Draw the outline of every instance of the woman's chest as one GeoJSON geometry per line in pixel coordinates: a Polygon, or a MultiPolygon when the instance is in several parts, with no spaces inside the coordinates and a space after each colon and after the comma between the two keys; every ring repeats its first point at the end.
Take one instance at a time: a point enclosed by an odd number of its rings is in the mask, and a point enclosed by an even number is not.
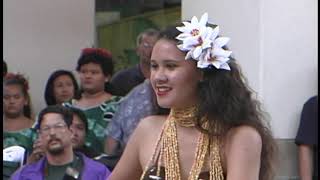
{"type": "MultiPolygon", "coordinates": [[[[147,137],[144,137],[143,141],[143,145],[141,145],[139,155],[140,153],[140,160],[141,166],[145,169],[147,165],[150,166],[158,166],[160,161],[160,166],[164,167],[171,163],[166,161],[174,161],[175,157],[177,157],[180,168],[181,176],[183,180],[188,177],[193,166],[195,162],[196,155],[196,151],[198,144],[198,138],[197,134],[191,136],[187,135],[180,134],[176,139],[178,143],[176,147],[171,146],[165,143],[163,139],[159,139],[159,136],[151,135],[147,137]],[[172,158],[165,158],[165,154],[170,151],[170,153],[174,151],[178,153],[171,154],[172,158]]],[[[203,170],[207,170],[207,167],[204,167],[203,170]]]]}

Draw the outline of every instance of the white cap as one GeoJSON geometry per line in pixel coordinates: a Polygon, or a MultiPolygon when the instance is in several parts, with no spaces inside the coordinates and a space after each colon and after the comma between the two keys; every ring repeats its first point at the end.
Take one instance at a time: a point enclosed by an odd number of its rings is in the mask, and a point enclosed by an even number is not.
{"type": "Polygon", "coordinates": [[[24,150],[26,149],[20,146],[11,146],[9,147],[8,147],[4,149],[3,150],[3,160],[5,161],[16,162],[20,162],[22,163],[24,159],[24,155],[26,150],[24,150]]]}

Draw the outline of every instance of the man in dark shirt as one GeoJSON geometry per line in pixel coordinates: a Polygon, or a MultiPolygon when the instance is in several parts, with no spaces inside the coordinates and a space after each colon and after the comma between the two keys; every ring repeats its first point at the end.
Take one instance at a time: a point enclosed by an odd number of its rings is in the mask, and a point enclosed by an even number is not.
{"type": "Polygon", "coordinates": [[[318,180],[318,123],[318,96],[314,96],[307,101],[304,105],[301,115],[300,123],[298,131],[295,142],[298,146],[299,156],[299,172],[302,180],[318,180]]]}
{"type": "Polygon", "coordinates": [[[116,73],[112,78],[110,83],[111,83],[113,90],[113,94],[116,95],[120,96],[124,96],[132,89],[139,84],[143,83],[146,77],[149,77],[150,60],[152,51],[154,45],[158,39],[159,35],[159,31],[158,31],[154,29],[147,29],[138,35],[137,40],[137,46],[136,50],[137,54],[139,57],[139,64],[136,65],[127,69],[122,70],[116,73]]]}

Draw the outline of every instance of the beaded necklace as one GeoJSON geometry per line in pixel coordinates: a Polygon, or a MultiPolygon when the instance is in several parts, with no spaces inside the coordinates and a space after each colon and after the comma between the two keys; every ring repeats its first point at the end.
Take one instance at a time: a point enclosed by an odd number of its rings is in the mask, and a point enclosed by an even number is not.
{"type": "MultiPolygon", "coordinates": [[[[164,125],[162,130],[156,143],[155,149],[152,156],[145,169],[141,177],[141,180],[145,179],[146,172],[147,172],[151,165],[157,163],[157,176],[160,177],[160,168],[163,162],[164,163],[165,171],[165,180],[181,180],[178,143],[177,136],[177,125],[185,127],[195,127],[195,116],[196,108],[194,107],[184,109],[171,109],[170,113],[164,125]]],[[[195,158],[191,170],[190,169],[188,180],[197,180],[206,160],[206,156],[209,162],[210,168],[209,175],[210,173],[210,180],[224,180],[223,172],[220,160],[218,138],[216,137],[211,137],[207,134],[201,133],[199,137],[198,142],[196,149],[195,158]]],[[[207,123],[205,126],[208,127],[207,123]]]]}

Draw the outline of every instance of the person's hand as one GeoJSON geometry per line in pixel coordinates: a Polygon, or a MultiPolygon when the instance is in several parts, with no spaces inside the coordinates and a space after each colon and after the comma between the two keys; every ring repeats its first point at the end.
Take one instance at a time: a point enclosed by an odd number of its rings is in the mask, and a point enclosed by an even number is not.
{"type": "Polygon", "coordinates": [[[44,156],[44,148],[42,146],[40,139],[38,139],[34,142],[33,146],[33,150],[32,153],[28,156],[27,161],[28,164],[31,163],[38,161],[42,157],[44,156]]]}

